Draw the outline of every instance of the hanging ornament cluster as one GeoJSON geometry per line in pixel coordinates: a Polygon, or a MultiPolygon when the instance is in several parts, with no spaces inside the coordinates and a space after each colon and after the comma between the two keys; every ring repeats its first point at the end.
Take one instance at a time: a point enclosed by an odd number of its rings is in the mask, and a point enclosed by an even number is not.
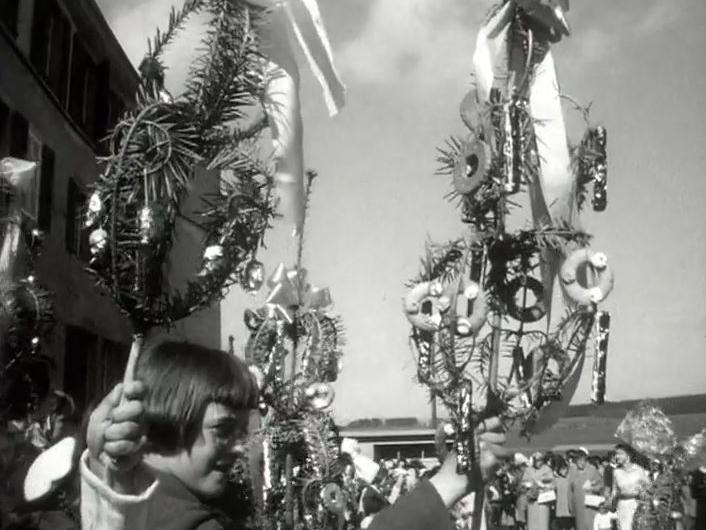
{"type": "MultiPolygon", "coordinates": [[[[577,180],[580,191],[591,185],[593,186],[592,203],[594,211],[601,212],[607,208],[607,132],[604,126],[598,126],[587,130],[578,148],[577,157],[577,165],[578,171],[577,180]]],[[[579,200],[579,208],[585,199],[585,192],[582,191],[579,200]]]]}
{"type": "Polygon", "coordinates": [[[409,283],[409,291],[403,301],[404,312],[412,327],[411,342],[418,364],[417,378],[448,408],[451,420],[449,431],[457,449],[460,471],[469,471],[474,461],[474,426],[491,416],[521,420],[522,429],[528,435],[547,428],[572,398],[594,333],[598,333],[596,400],[600,399],[605,385],[608,322],[604,312],[597,317],[597,305],[605,300],[613,288],[613,274],[605,254],[589,249],[591,236],[577,227],[575,213],[589,183],[593,185],[595,210],[605,208],[606,150],[605,128],[590,126],[572,160],[566,137],[562,103],[550,46],[568,34],[567,0],[507,0],[496,7],[480,29],[473,59],[476,85],[461,102],[461,117],[468,130],[465,137],[452,137],[440,151],[440,174],[451,177],[451,198],[459,203],[469,233],[446,244],[430,244],[419,275],[409,283]],[[511,231],[507,227],[522,211],[511,196],[526,192],[534,228],[511,231]]]}
{"type": "Polygon", "coordinates": [[[656,478],[642,488],[638,496],[638,504],[633,521],[633,529],[638,530],[670,529],[675,527],[675,521],[683,517],[682,487],[691,471],[700,466],[706,465],[706,429],[683,440],[679,440],[671,420],[657,407],[649,403],[642,402],[633,410],[629,411],[618,427],[616,437],[623,441],[658,467],[660,471],[656,478]]]}
{"type": "MultiPolygon", "coordinates": [[[[335,397],[333,382],[337,379],[344,340],[340,320],[328,314],[331,301],[329,291],[308,284],[306,270],[299,268],[289,269],[280,264],[267,281],[269,292],[264,306],[256,311],[246,310],[245,322],[252,333],[246,347],[246,359],[254,365],[254,371],[260,383],[264,465],[263,497],[265,514],[271,526],[276,521],[286,521],[285,528],[308,529],[340,528],[350,500],[343,486],[341,467],[338,463],[339,441],[329,412],[335,397]]],[[[261,265],[256,263],[254,277],[259,278],[261,265]]]]}
{"type": "Polygon", "coordinates": [[[605,403],[608,343],[610,331],[610,313],[606,311],[602,311],[597,314],[596,323],[597,328],[596,335],[596,341],[594,358],[594,362],[592,370],[591,393],[591,401],[595,404],[599,405],[605,403]]]}
{"type": "Polygon", "coordinates": [[[153,326],[168,325],[218,300],[230,285],[240,284],[253,291],[257,281],[252,265],[264,234],[274,216],[273,169],[257,156],[256,144],[264,127],[264,65],[251,19],[256,8],[245,3],[210,0],[188,0],[181,10],[173,10],[167,30],[158,31],[140,68],[142,77],[133,108],[123,115],[109,137],[109,155],[100,161],[104,169],[86,205],[85,226],[90,230],[89,241],[92,258],[89,266],[99,285],[109,291],[121,309],[130,316],[138,332],[153,326]],[[176,291],[170,286],[164,268],[174,237],[177,218],[186,216],[183,206],[196,189],[204,189],[215,177],[220,182],[215,191],[202,195],[200,212],[190,215],[187,221],[203,230],[205,243],[201,270],[196,271],[183,291],[176,291]],[[199,11],[207,17],[208,30],[203,43],[204,51],[194,60],[183,95],[165,97],[162,55],[188,17],[199,11]],[[262,110],[254,124],[246,121],[252,107],[262,110]]]}

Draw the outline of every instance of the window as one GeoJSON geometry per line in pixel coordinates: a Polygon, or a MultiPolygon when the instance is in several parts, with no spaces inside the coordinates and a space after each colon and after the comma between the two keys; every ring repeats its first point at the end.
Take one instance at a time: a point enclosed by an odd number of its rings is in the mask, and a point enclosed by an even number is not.
{"type": "Polygon", "coordinates": [[[47,80],[52,91],[59,100],[64,108],[66,107],[68,92],[68,75],[70,63],[71,43],[72,28],[68,20],[56,6],[51,22],[51,30],[49,40],[47,80]]]}
{"type": "Polygon", "coordinates": [[[9,155],[18,158],[26,158],[28,146],[29,125],[26,119],[19,112],[12,112],[10,118],[9,155]]]}
{"type": "Polygon", "coordinates": [[[32,24],[31,37],[30,60],[39,74],[43,76],[47,76],[49,53],[50,38],[46,38],[50,35],[51,27],[51,15],[50,4],[54,4],[52,0],[43,0],[34,3],[34,10],[32,24]]]}
{"type": "MultiPolygon", "coordinates": [[[[110,110],[111,105],[110,82],[110,63],[107,61],[103,61],[98,66],[96,70],[96,94],[94,107],[95,109],[95,117],[94,122],[95,124],[94,137],[97,143],[102,143],[107,133],[110,126],[110,110]]],[[[101,147],[106,147],[102,144],[101,147]]]]}
{"type": "Polygon", "coordinates": [[[64,362],[64,391],[74,399],[79,410],[85,410],[91,398],[89,391],[89,359],[95,357],[97,352],[97,337],[93,333],[78,327],[66,326],[64,362]]]}
{"type": "Polygon", "coordinates": [[[121,380],[128,357],[129,345],[104,339],[85,329],[67,325],[66,332],[64,363],[64,391],[73,397],[79,409],[84,409],[92,402],[98,402],[121,380]]]}
{"type": "Polygon", "coordinates": [[[80,188],[74,179],[69,179],[68,183],[66,221],[66,248],[68,252],[77,256],[86,262],[90,259],[90,254],[88,240],[88,234],[84,224],[84,209],[87,199],[86,193],[80,188]]]}
{"type": "Polygon", "coordinates": [[[4,156],[6,152],[6,141],[8,137],[7,129],[10,116],[10,110],[8,106],[0,98],[0,157],[4,156]]]}
{"type": "Polygon", "coordinates": [[[100,399],[110,391],[116,384],[122,380],[129,353],[129,345],[104,339],[102,343],[96,364],[96,379],[93,385],[95,397],[100,399]]]}
{"type": "Polygon", "coordinates": [[[38,208],[37,218],[38,228],[44,231],[49,231],[51,226],[52,204],[55,164],[55,155],[52,149],[45,145],[42,146],[41,157],[38,208]]]}
{"type": "Polygon", "coordinates": [[[71,77],[69,101],[69,113],[76,123],[80,125],[91,138],[95,138],[96,126],[96,100],[97,78],[97,69],[95,65],[78,36],[74,34],[72,50],[73,49],[71,69],[71,77]]]}
{"type": "Polygon", "coordinates": [[[35,3],[30,58],[32,63],[39,74],[47,83],[64,107],[66,106],[68,74],[70,61],[72,28],[68,19],[54,0],[44,0],[35,3]]]}
{"type": "Polygon", "coordinates": [[[121,118],[127,107],[124,101],[114,92],[110,90],[109,101],[109,109],[108,126],[108,130],[112,130],[121,118]]]}
{"type": "Polygon", "coordinates": [[[0,22],[12,36],[17,37],[18,14],[19,6],[19,0],[0,0],[0,22]]]}

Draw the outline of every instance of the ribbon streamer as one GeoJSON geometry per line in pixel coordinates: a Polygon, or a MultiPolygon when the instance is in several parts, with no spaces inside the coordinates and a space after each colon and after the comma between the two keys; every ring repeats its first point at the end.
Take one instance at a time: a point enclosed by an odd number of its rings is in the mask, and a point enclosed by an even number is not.
{"type": "Polygon", "coordinates": [[[299,89],[300,77],[294,51],[294,38],[297,41],[323,91],[324,96],[330,115],[336,115],[345,102],[345,88],[336,70],[329,42],[316,0],[247,0],[250,4],[269,9],[268,21],[257,28],[261,50],[268,59],[266,71],[265,108],[271,130],[276,166],[276,180],[283,213],[286,219],[294,224],[295,234],[301,230],[304,220],[304,187],[303,128],[299,89]]]}
{"type": "Polygon", "coordinates": [[[313,287],[306,281],[306,269],[288,269],[281,263],[269,278],[267,283],[270,288],[270,292],[266,300],[266,307],[267,313],[270,318],[282,319],[291,324],[294,320],[294,312],[322,309],[332,304],[329,289],[313,287]]]}

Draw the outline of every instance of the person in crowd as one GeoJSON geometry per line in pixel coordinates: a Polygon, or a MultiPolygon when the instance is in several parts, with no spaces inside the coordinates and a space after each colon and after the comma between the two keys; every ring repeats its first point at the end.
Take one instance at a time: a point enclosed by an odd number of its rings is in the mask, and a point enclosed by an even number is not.
{"type": "Polygon", "coordinates": [[[575,468],[576,458],[577,451],[574,449],[569,449],[566,453],[566,460],[568,464],[569,470],[570,471],[574,469],[575,468]]]}
{"type": "Polygon", "coordinates": [[[515,511],[514,513],[515,525],[516,530],[525,530],[527,521],[527,510],[529,489],[523,481],[523,477],[529,463],[529,461],[525,455],[518,453],[515,456],[515,464],[516,466],[514,478],[514,482],[516,486],[515,511]]]}
{"type": "Polygon", "coordinates": [[[590,530],[613,530],[613,524],[617,518],[616,514],[609,511],[608,503],[604,501],[599,506],[599,512],[594,519],[593,524],[590,530]]]}
{"type": "Polygon", "coordinates": [[[571,485],[572,507],[574,519],[574,525],[576,530],[592,530],[593,526],[593,520],[597,512],[597,507],[592,507],[586,506],[586,494],[599,495],[603,493],[604,487],[603,478],[597,469],[590,464],[589,459],[589,451],[581,446],[576,454],[575,469],[570,472],[569,479],[571,485]]]}
{"type": "Polygon", "coordinates": [[[543,501],[542,494],[547,494],[554,489],[555,485],[554,476],[552,471],[545,461],[544,455],[540,452],[536,452],[532,457],[532,466],[527,468],[522,478],[522,481],[528,489],[527,500],[528,498],[527,513],[527,530],[548,530],[550,518],[550,505],[543,501]]]}
{"type": "Polygon", "coordinates": [[[701,466],[692,472],[691,477],[691,482],[690,486],[692,496],[696,503],[696,513],[694,523],[694,528],[698,530],[706,528],[706,466],[701,466]]]}
{"type": "Polygon", "coordinates": [[[390,505],[390,503],[386,497],[373,485],[366,485],[362,490],[360,497],[359,510],[359,514],[361,521],[360,525],[362,529],[368,528],[371,524],[375,516],[382,510],[390,505]]]}
{"type": "Polygon", "coordinates": [[[407,471],[405,476],[405,480],[406,492],[412,491],[419,481],[420,477],[420,471],[424,466],[417,459],[408,465],[407,471]]]}
{"type": "Polygon", "coordinates": [[[571,530],[574,526],[571,486],[571,482],[568,476],[569,472],[568,462],[562,456],[556,456],[554,460],[555,468],[555,481],[556,497],[554,513],[553,530],[571,530]]]}
{"type": "Polygon", "coordinates": [[[588,464],[598,471],[602,478],[603,475],[604,467],[605,466],[604,459],[598,456],[589,454],[588,459],[588,464]]]}
{"type": "Polygon", "coordinates": [[[395,481],[391,488],[390,492],[387,497],[388,503],[390,504],[394,504],[400,496],[407,492],[408,470],[404,467],[398,467],[393,470],[392,476],[394,477],[395,481]]]}
{"type": "Polygon", "coordinates": [[[231,527],[232,522],[214,506],[225,491],[229,474],[243,448],[251,409],[257,407],[257,386],[245,364],[234,356],[185,342],[160,341],[146,345],[136,365],[136,381],[117,385],[92,413],[87,430],[87,450],[81,458],[82,491],[81,510],[83,528],[106,530],[220,530],[231,527]],[[140,443],[144,433],[146,442],[140,443]]]}
{"type": "Polygon", "coordinates": [[[693,474],[688,474],[684,480],[681,489],[683,512],[683,524],[684,530],[695,530],[695,522],[697,511],[697,504],[692,494],[691,488],[693,480],[693,474]]]}
{"type": "Polygon", "coordinates": [[[650,459],[649,464],[649,471],[648,476],[650,481],[653,482],[657,480],[660,475],[662,471],[662,467],[658,459],[654,458],[655,459],[650,459]]]}
{"type": "Polygon", "coordinates": [[[613,482],[613,474],[614,470],[617,466],[615,454],[615,451],[610,451],[604,458],[604,462],[603,479],[605,488],[604,493],[607,498],[612,490],[613,482]]]}
{"type": "Polygon", "coordinates": [[[489,481],[488,488],[488,492],[487,497],[490,501],[491,513],[490,521],[494,528],[506,530],[512,530],[515,525],[514,514],[516,497],[515,492],[516,488],[515,477],[512,471],[512,464],[510,460],[505,460],[496,473],[494,478],[489,481]]]}
{"type": "Polygon", "coordinates": [[[634,454],[632,448],[625,444],[618,444],[615,449],[615,458],[617,466],[613,473],[613,482],[611,496],[616,507],[618,530],[632,530],[632,522],[638,503],[637,499],[641,490],[649,481],[646,470],[634,462],[634,454]]]}
{"type": "Polygon", "coordinates": [[[548,451],[544,453],[544,462],[553,472],[556,471],[555,466],[556,454],[552,451],[548,451]]]}

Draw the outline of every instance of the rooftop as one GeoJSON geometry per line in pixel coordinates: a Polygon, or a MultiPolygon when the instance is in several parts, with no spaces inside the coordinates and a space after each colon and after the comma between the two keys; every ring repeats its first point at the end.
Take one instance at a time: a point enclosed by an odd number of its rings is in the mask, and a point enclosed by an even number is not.
{"type": "MultiPolygon", "coordinates": [[[[599,405],[575,405],[570,407],[568,413],[557,422],[551,429],[528,440],[519,437],[516,431],[509,432],[507,446],[513,449],[535,449],[564,448],[582,446],[596,450],[608,448],[616,442],[614,435],[619,423],[628,411],[643,400],[630,400],[599,405]]],[[[370,418],[356,420],[341,428],[343,435],[369,441],[377,439],[397,440],[401,441],[422,438],[428,439],[434,432],[429,422],[423,422],[415,418],[370,418]]],[[[664,411],[671,419],[679,436],[686,437],[694,434],[706,428],[706,394],[679,396],[653,399],[649,400],[664,411]]]]}

